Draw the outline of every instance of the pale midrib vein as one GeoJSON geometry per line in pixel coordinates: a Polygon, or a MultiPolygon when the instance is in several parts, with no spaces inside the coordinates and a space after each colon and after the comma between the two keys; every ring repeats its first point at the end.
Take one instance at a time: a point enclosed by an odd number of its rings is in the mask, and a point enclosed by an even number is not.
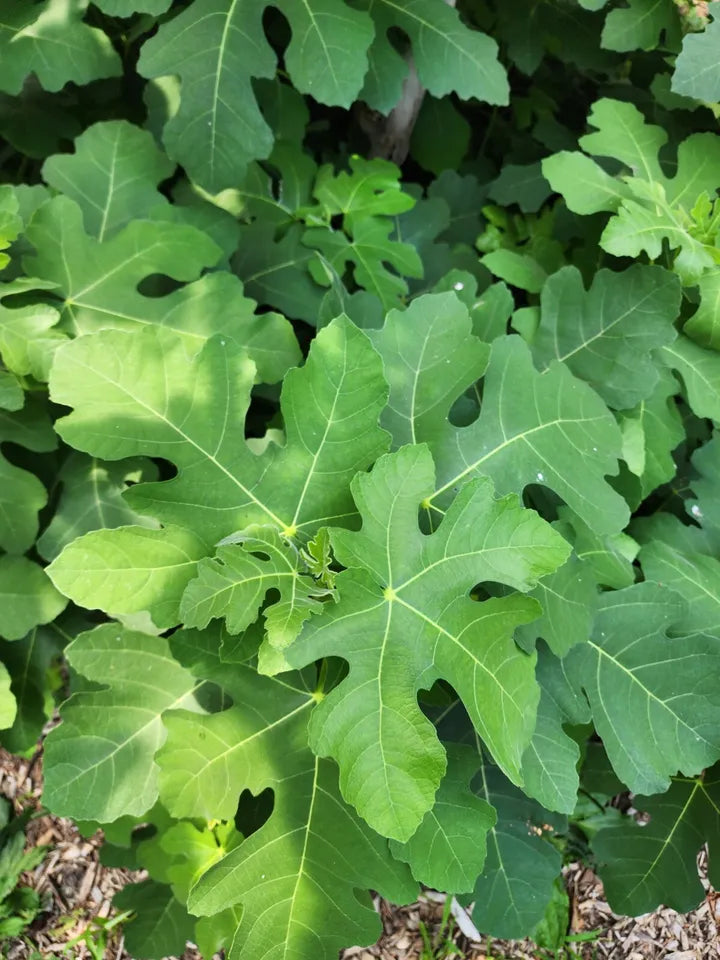
{"type": "Polygon", "coordinates": [[[347,348],[343,353],[343,363],[342,372],[337,386],[334,393],[331,409],[326,419],[323,435],[313,455],[311,464],[308,468],[303,486],[299,496],[291,527],[296,527],[309,485],[314,476],[318,460],[325,446],[329,432],[334,423],[335,413],[347,371],[347,348]]]}
{"type": "Polygon", "coordinates": [[[109,167],[109,182],[107,188],[106,202],[102,211],[102,217],[98,236],[98,240],[102,243],[106,229],[109,213],[112,203],[115,178],[115,169],[119,144],[119,136],[116,136],[113,148],[112,158],[109,167]]]}
{"type": "Polygon", "coordinates": [[[400,826],[397,819],[388,777],[388,769],[389,765],[386,761],[383,736],[383,727],[384,705],[382,691],[383,663],[389,639],[392,619],[392,603],[388,604],[386,624],[379,656],[377,676],[378,698],[378,741],[385,784],[386,796],[391,799],[393,816],[396,822],[400,826]]]}
{"type": "Polygon", "coordinates": [[[292,894],[290,898],[291,904],[286,927],[287,934],[282,954],[286,957],[290,944],[290,938],[289,933],[293,920],[297,898],[298,888],[305,872],[305,861],[306,861],[312,821],[318,789],[319,758],[316,756],[314,760],[313,782],[310,805],[304,831],[303,847],[292,894]]]}
{"type": "MultiPolygon", "coordinates": [[[[103,508],[103,502],[99,492],[98,478],[100,462],[95,458],[93,458],[90,473],[91,483],[93,494],[93,498],[95,502],[100,523],[101,529],[106,527],[105,516],[103,508]]],[[[77,523],[72,525],[71,529],[78,525],[77,523]]]]}
{"type": "Polygon", "coordinates": [[[339,89],[339,84],[335,69],[329,50],[311,7],[307,0],[302,0],[304,6],[307,12],[308,17],[312,24],[312,28],[319,39],[322,46],[326,62],[332,76],[333,83],[336,89],[339,89]]]}
{"type": "MultiPolygon", "coordinates": [[[[226,593],[231,592],[246,585],[267,580],[290,577],[296,580],[298,576],[296,571],[272,571],[268,572],[262,572],[255,576],[249,576],[242,579],[236,579],[231,581],[228,585],[216,590],[211,593],[209,598],[205,597],[194,604],[192,609],[197,609],[201,604],[205,604],[216,599],[226,593]]],[[[269,585],[267,589],[271,589],[269,585]]]]}
{"type": "MultiPolygon", "coordinates": [[[[508,875],[501,852],[498,837],[498,828],[497,822],[490,828],[490,832],[495,849],[497,858],[498,868],[503,878],[507,892],[507,897],[509,901],[516,913],[518,912],[515,903],[508,875]]],[[[487,803],[494,807],[489,793],[485,771],[485,764],[482,755],[482,748],[477,733],[474,732],[475,743],[478,754],[481,760],[480,772],[482,777],[483,791],[487,803]]]]}
{"type": "MultiPolygon", "coordinates": [[[[100,286],[136,261],[145,257],[157,248],[163,250],[167,246],[163,241],[158,240],[143,248],[138,250],[128,258],[118,263],[104,274],[79,291],[70,294],[69,299],[69,305],[73,304],[80,298],[100,286]]],[[[66,274],[68,278],[68,289],[72,288],[71,276],[69,272],[67,262],[64,255],[64,245],[63,247],[63,259],[66,269],[66,274]]]]}
{"type": "MultiPolygon", "coordinates": [[[[161,319],[147,319],[143,317],[121,312],[117,310],[104,307],[92,302],[84,302],[73,298],[71,305],[122,320],[126,320],[146,327],[162,327],[175,332],[184,339],[199,340],[202,344],[208,340],[208,336],[189,330],[179,328],[165,322],[172,314],[168,313],[161,319]]],[[[195,284],[191,283],[186,285],[186,290],[195,284]]],[[[257,349],[253,345],[253,350],[257,349]]]]}
{"type": "MultiPolygon", "coordinates": [[[[715,594],[701,582],[695,579],[687,573],[686,569],[668,564],[669,572],[678,574],[679,578],[695,586],[700,592],[705,594],[712,601],[720,606],[720,596],[715,594]]],[[[677,550],[668,544],[663,544],[677,560],[688,566],[694,571],[698,569],[692,562],[687,555],[681,551],[677,550]]],[[[704,559],[714,559],[709,556],[704,559]]]]}
{"type": "Polygon", "coordinates": [[[411,443],[417,443],[416,430],[416,414],[415,414],[417,390],[425,354],[431,337],[431,331],[427,330],[425,335],[418,360],[414,372],[410,403],[410,414],[406,416],[410,424],[411,432],[411,443]]]}
{"type": "Polygon", "coordinates": [[[209,153],[208,160],[212,178],[214,176],[217,132],[217,112],[219,100],[219,91],[224,58],[227,45],[231,22],[238,0],[232,0],[226,18],[217,52],[217,68],[215,73],[211,112],[212,117],[209,153]]]}
{"type": "Polygon", "coordinates": [[[430,21],[427,21],[391,0],[380,0],[384,5],[392,8],[402,15],[416,21],[420,26],[436,34],[455,48],[459,54],[479,66],[479,62],[473,59],[462,46],[456,42],[452,35],[441,30],[434,24],[430,21]]]}
{"type": "Polygon", "coordinates": [[[531,550],[536,549],[538,545],[533,543],[527,544],[508,543],[491,547],[485,546],[479,547],[466,552],[443,556],[439,559],[426,566],[416,574],[407,579],[404,583],[394,588],[396,593],[402,590],[411,584],[424,576],[430,571],[441,564],[471,557],[477,558],[480,555],[490,554],[496,552],[504,552],[510,549],[514,551],[519,550],[531,550]]]}

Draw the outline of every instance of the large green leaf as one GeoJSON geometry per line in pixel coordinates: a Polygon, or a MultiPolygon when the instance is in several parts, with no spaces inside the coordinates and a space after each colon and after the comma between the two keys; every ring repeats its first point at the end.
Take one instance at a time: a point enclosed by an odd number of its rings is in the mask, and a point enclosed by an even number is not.
{"type": "Polygon", "coordinates": [[[433,462],[425,446],[408,446],[379,460],[370,475],[359,474],[353,482],[353,493],[364,523],[361,532],[332,531],[335,557],[349,569],[336,579],[340,600],[320,618],[311,619],[287,654],[291,664],[301,665],[323,656],[340,656],[350,661],[350,675],[316,708],[311,725],[313,747],[323,756],[335,756],[341,768],[341,791],[375,829],[398,840],[407,841],[431,806],[445,767],[444,752],[431,725],[417,706],[417,691],[440,675],[455,687],[485,743],[508,775],[519,782],[521,755],[532,734],[538,691],[534,678],[534,658],[516,648],[511,637],[515,626],[538,615],[535,602],[518,595],[479,603],[470,600],[469,591],[481,581],[496,581],[522,591],[567,559],[568,545],[534,513],[523,510],[514,495],[495,501],[489,480],[466,483],[433,536],[423,536],[417,522],[420,503],[434,487],[433,462]]]}
{"type": "MultiPolygon", "coordinates": [[[[517,634],[518,641],[525,647],[541,637],[558,657],[563,657],[571,647],[588,639],[590,633],[597,591],[597,582],[590,564],[572,555],[559,569],[542,578],[530,594],[538,600],[542,608],[542,615],[530,624],[520,627],[517,634]]],[[[560,523],[555,528],[569,540],[573,539],[560,523]]]]}
{"type": "Polygon", "coordinates": [[[529,484],[544,484],[561,497],[597,533],[618,532],[627,523],[628,511],[624,500],[610,488],[603,476],[617,471],[621,434],[604,403],[592,389],[574,377],[563,364],[553,361],[542,375],[534,369],[528,349],[519,337],[508,337],[494,341],[483,385],[483,400],[479,418],[468,427],[445,426],[436,436],[418,437],[429,441],[438,465],[438,488],[428,499],[428,508],[437,513],[444,499],[466,478],[485,474],[492,478],[499,493],[520,492],[529,484]]]}
{"type": "Polygon", "coordinates": [[[680,336],[674,343],[664,347],[660,352],[661,359],[666,365],[680,374],[684,384],[688,403],[696,416],[710,418],[720,422],[720,358],[715,351],[705,349],[684,336],[680,336]]]}
{"type": "Polygon", "coordinates": [[[650,50],[658,46],[673,49],[680,40],[680,21],[677,12],[667,0],[628,0],[628,6],[612,9],[607,15],[601,37],[601,43],[604,48],[621,52],[639,49],[650,50]],[[664,36],[664,44],[660,43],[660,38],[664,36]]]}
{"type": "Polygon", "coordinates": [[[42,169],[43,177],[47,183],[75,201],[82,208],[86,233],[102,242],[134,219],[142,219],[154,208],[168,203],[157,189],[158,183],[170,177],[174,167],[159,149],[149,133],[123,120],[94,124],[75,139],[75,154],[59,154],[46,159],[42,169]]]}
{"type": "Polygon", "coordinates": [[[356,471],[370,464],[388,441],[376,422],[385,397],[380,362],[363,334],[341,319],[319,333],[305,366],[285,377],[282,402],[288,441],[282,451],[255,456],[244,442],[243,423],[253,376],[252,363],[228,341],[214,337],[196,358],[188,358],[181,340],[158,328],[135,334],[108,331],[67,344],[55,365],[51,388],[54,398],[76,410],[58,426],[68,443],[116,459],[141,453],[170,456],[181,472],[175,480],[135,486],[126,498],[137,509],[194,529],[210,544],[255,522],[274,522],[281,530],[310,532],[329,521],[354,515],[347,484],[356,471]],[[223,420],[206,416],[209,410],[228,410],[223,420]]]}
{"type": "Polygon", "coordinates": [[[592,842],[593,850],[600,863],[600,873],[609,903],[616,912],[634,915],[650,912],[660,902],[681,913],[693,910],[706,895],[697,870],[697,854],[705,842],[710,844],[710,883],[716,884],[719,878],[716,863],[717,845],[720,840],[720,784],[717,767],[696,778],[674,778],[668,792],[657,796],[635,796],[633,805],[649,815],[649,820],[640,825],[630,817],[625,817],[623,823],[600,830],[592,842]]]}
{"type": "Polygon", "coordinates": [[[310,263],[318,258],[317,252],[304,245],[302,241],[305,230],[298,224],[292,225],[281,238],[276,241],[274,225],[265,221],[259,220],[250,226],[242,228],[238,250],[233,260],[234,268],[245,284],[247,292],[259,302],[280,310],[289,317],[301,319],[314,326],[318,323],[324,291],[312,278],[308,268],[310,263]]]}
{"type": "Polygon", "coordinates": [[[699,634],[670,640],[665,631],[682,622],[685,606],[680,596],[663,585],[647,581],[620,591],[606,592],[601,597],[592,639],[569,652],[567,672],[574,685],[583,687],[590,703],[594,723],[618,777],[634,792],[651,793],[666,790],[671,776],[679,771],[694,776],[720,756],[720,693],[714,679],[720,666],[720,640],[699,634]]]}
{"type": "Polygon", "coordinates": [[[580,753],[577,743],[564,732],[563,726],[588,723],[590,717],[587,702],[571,681],[564,661],[551,654],[543,647],[538,652],[537,678],[541,689],[536,728],[522,761],[524,791],[548,809],[570,814],[575,808],[579,783],[577,769],[580,753]]]}
{"type": "Polygon", "coordinates": [[[676,334],[673,323],[679,313],[681,289],[677,277],[661,268],[637,264],[620,273],[602,270],[595,274],[590,289],[586,291],[579,271],[574,267],[565,267],[548,279],[542,289],[540,322],[531,344],[534,360],[540,369],[546,369],[553,360],[561,361],[578,377],[591,385],[609,405],[617,409],[631,408],[650,395],[658,379],[658,372],[651,351],[675,340],[676,334]]]}
{"type": "MultiPolygon", "coordinates": [[[[162,25],[156,36],[144,43],[138,68],[145,77],[179,75],[182,84],[179,109],[164,128],[164,141],[170,157],[182,163],[190,176],[213,194],[238,184],[250,159],[269,156],[273,138],[254,97],[250,78],[275,76],[276,56],[264,36],[262,21],[266,0],[198,0],[162,25]]],[[[292,34],[284,59],[296,89],[326,103],[349,107],[362,85],[367,66],[367,51],[373,32],[370,18],[339,0],[311,0],[300,5],[289,0],[280,0],[278,5],[289,21],[292,34]]]]}
{"type": "Polygon", "coordinates": [[[151,808],[157,798],[158,770],[153,757],[166,736],[161,717],[165,711],[185,705],[200,710],[193,695],[200,683],[172,657],[168,643],[164,638],[128,630],[110,622],[80,635],[67,647],[66,655],[72,667],[93,684],[94,689],[82,690],[71,697],[61,709],[62,724],[50,733],[46,742],[45,801],[58,815],[109,822],[125,815],[141,815],[151,808]]]}
{"type": "Polygon", "coordinates": [[[386,378],[390,386],[390,396],[381,421],[392,435],[394,447],[435,436],[442,429],[453,401],[483,376],[489,354],[489,347],[472,335],[472,325],[467,309],[454,293],[424,295],[414,299],[406,311],[390,310],[382,330],[368,330],[368,336],[382,358],[386,378]]]}
{"type": "Polygon", "coordinates": [[[65,641],[69,639],[61,623],[56,622],[51,624],[32,628],[26,636],[18,640],[0,642],[0,660],[8,669],[12,679],[11,688],[17,707],[17,713],[12,727],[0,733],[0,741],[4,747],[12,752],[21,753],[35,746],[45,724],[53,712],[54,704],[48,693],[47,675],[52,663],[59,655],[65,641]]]}
{"type": "Polygon", "coordinates": [[[383,330],[368,333],[382,357],[391,397],[383,419],[398,444],[408,440],[429,442],[435,456],[441,485],[423,505],[432,525],[442,514],[443,497],[470,476],[490,475],[500,492],[521,492],[528,483],[545,484],[562,497],[585,521],[602,532],[621,529],[627,521],[627,507],[605,482],[603,475],[617,471],[616,457],[620,454],[621,435],[607,408],[593,391],[572,376],[563,364],[553,360],[542,375],[534,369],[527,347],[516,337],[499,339],[493,344],[488,365],[487,347],[472,335],[466,309],[450,293],[420,297],[407,311],[389,313],[383,330]],[[458,428],[447,422],[453,403],[484,374],[480,417],[469,426],[458,428]]]}
{"type": "Polygon", "coordinates": [[[121,62],[108,37],[100,30],[89,26],[82,19],[90,0],[47,0],[37,5],[22,0],[4,0],[0,25],[0,59],[3,63],[0,78],[0,90],[18,95],[28,74],[35,73],[45,90],[58,91],[69,82],[84,84],[99,78],[118,76],[121,72],[121,62]]]}
{"type": "MultiPolygon", "coordinates": [[[[638,537],[643,544],[639,557],[645,577],[663,584],[683,597],[687,602],[684,611],[672,626],[672,633],[683,636],[696,633],[704,634],[720,640],[720,560],[689,549],[684,535],[687,529],[676,517],[666,517],[661,536],[648,537],[648,533],[652,536],[653,525],[638,537]]],[[[657,521],[663,516],[658,513],[652,520],[657,521]]]]}
{"type": "Polygon", "coordinates": [[[314,670],[273,679],[258,676],[250,661],[236,663],[231,671],[218,659],[219,635],[217,630],[180,632],[171,641],[174,654],[199,678],[220,684],[233,699],[233,708],[204,718],[176,710],[166,716],[168,738],[158,758],[162,768],[162,797],[175,816],[233,818],[241,790],[248,789],[257,795],[267,788],[274,790],[273,811],[266,823],[205,873],[190,893],[189,907],[195,914],[212,914],[233,904],[242,904],[242,920],[228,956],[317,957],[333,960],[347,943],[373,943],[381,929],[367,893],[360,895],[357,890],[373,888],[399,903],[415,897],[416,888],[409,878],[407,868],[391,859],[386,842],[371,831],[340,799],[334,765],[313,756],[307,745],[307,719],[317,698],[314,670]]]}
{"type": "Polygon", "coordinates": [[[67,198],[56,198],[39,210],[26,234],[37,250],[36,257],[27,258],[27,268],[45,281],[55,283],[58,295],[63,296],[62,325],[77,335],[104,329],[136,329],[155,324],[169,328],[183,336],[189,350],[199,350],[206,339],[216,333],[232,338],[247,349],[263,380],[280,380],[288,368],[299,361],[299,349],[289,324],[277,314],[254,315],[254,303],[243,296],[242,284],[230,274],[221,271],[200,277],[203,268],[216,263],[220,252],[214,241],[195,227],[161,221],[134,220],[102,244],[84,232],[81,207],[67,198]],[[187,284],[163,296],[140,293],[140,283],[159,273],[187,284]]]}

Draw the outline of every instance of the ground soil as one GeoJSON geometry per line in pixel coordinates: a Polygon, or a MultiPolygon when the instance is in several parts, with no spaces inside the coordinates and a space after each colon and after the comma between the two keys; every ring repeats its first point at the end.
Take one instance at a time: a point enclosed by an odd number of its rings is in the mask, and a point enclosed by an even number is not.
{"type": "MultiPolygon", "coordinates": [[[[92,954],[82,941],[68,949],[68,944],[84,932],[99,929],[98,920],[112,916],[112,897],[126,882],[139,880],[144,875],[101,865],[97,854],[102,843],[101,832],[88,839],[81,836],[71,821],[43,814],[40,798],[42,786],[40,753],[29,759],[16,758],[0,749],[0,793],[11,800],[18,811],[32,807],[38,815],[28,823],[28,845],[43,844],[50,847],[48,855],[34,871],[23,876],[23,881],[42,894],[45,909],[24,937],[0,945],[3,960],[28,960],[34,949],[44,957],[69,957],[73,960],[90,960],[92,954]]],[[[557,959],[591,958],[602,960],[720,960],[720,897],[705,882],[707,896],[695,911],[685,915],[663,908],[639,918],[615,916],[605,900],[602,885],[593,872],[576,863],[564,870],[571,904],[571,933],[597,932],[597,936],[591,943],[574,945],[574,953],[564,952],[557,959]]],[[[342,960],[420,960],[423,946],[422,925],[432,938],[438,933],[443,911],[443,899],[430,891],[415,904],[397,909],[376,897],[376,904],[385,932],[376,946],[368,948],[353,947],[345,951],[342,960]]],[[[501,941],[476,936],[466,915],[455,904],[455,911],[466,934],[454,923],[453,939],[463,960],[549,960],[554,954],[538,950],[530,941],[501,941]]],[[[104,951],[106,960],[132,960],[125,948],[121,929],[111,937],[104,951]]],[[[189,945],[181,960],[199,960],[199,954],[189,945]]],[[[699,858],[701,877],[705,871],[704,853],[699,858]]]]}

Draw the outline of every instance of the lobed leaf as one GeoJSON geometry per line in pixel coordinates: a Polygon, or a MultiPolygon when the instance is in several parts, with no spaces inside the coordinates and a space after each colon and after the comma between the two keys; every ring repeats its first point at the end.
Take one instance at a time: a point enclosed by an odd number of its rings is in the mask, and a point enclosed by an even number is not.
{"type": "Polygon", "coordinates": [[[359,474],[352,487],[364,523],[360,532],[332,531],[335,557],[349,569],[336,579],[340,602],[321,617],[307,622],[301,636],[287,652],[290,664],[301,665],[323,656],[340,656],[349,661],[351,673],[318,705],[311,722],[311,743],[320,756],[334,756],[340,765],[342,794],[376,830],[404,843],[412,835],[431,805],[445,767],[444,751],[417,704],[417,690],[441,675],[457,689],[479,734],[508,775],[520,782],[520,757],[531,736],[538,696],[534,675],[534,658],[516,649],[511,638],[514,627],[539,613],[534,602],[518,595],[477,604],[467,596],[474,585],[491,579],[522,591],[567,559],[568,547],[536,514],[522,509],[514,496],[496,502],[489,480],[469,482],[455,500],[437,531],[430,537],[422,536],[417,520],[420,503],[433,488],[433,462],[425,446],[408,446],[379,460],[370,475],[359,474]]]}
{"type": "Polygon", "coordinates": [[[253,834],[209,869],[190,892],[189,909],[204,916],[241,902],[243,915],[228,956],[257,955],[280,957],[289,950],[299,956],[309,952],[331,960],[346,942],[371,943],[380,934],[380,923],[366,892],[361,896],[355,891],[372,887],[400,902],[414,897],[415,889],[405,868],[391,859],[386,843],[374,833],[342,802],[337,789],[337,774],[332,765],[315,757],[307,746],[307,720],[315,700],[312,670],[275,679],[258,676],[250,662],[236,664],[231,673],[218,658],[218,631],[176,633],[171,643],[178,658],[199,678],[221,684],[235,701],[231,709],[203,718],[179,710],[167,715],[168,739],[158,758],[163,770],[162,794],[174,815],[232,817],[243,788],[258,794],[267,787],[273,789],[274,801],[271,817],[253,834]]]}

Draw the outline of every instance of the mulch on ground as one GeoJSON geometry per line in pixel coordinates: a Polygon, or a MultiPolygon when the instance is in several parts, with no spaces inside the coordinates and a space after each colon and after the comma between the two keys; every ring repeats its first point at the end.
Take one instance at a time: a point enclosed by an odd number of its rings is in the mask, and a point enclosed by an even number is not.
{"type": "MultiPolygon", "coordinates": [[[[16,758],[0,748],[0,794],[11,800],[18,812],[31,807],[39,813],[27,826],[28,845],[49,845],[48,856],[32,872],[24,875],[22,880],[42,895],[45,909],[24,937],[1,944],[3,960],[28,960],[33,949],[45,957],[69,957],[73,960],[90,960],[92,954],[82,941],[68,948],[69,943],[113,914],[112,898],[126,883],[142,879],[144,874],[101,865],[98,852],[103,840],[101,832],[89,839],[81,836],[71,821],[42,813],[41,800],[42,780],[40,751],[31,759],[16,758]]],[[[684,915],[663,907],[638,919],[614,915],[607,904],[601,883],[592,871],[576,863],[564,871],[571,904],[571,933],[598,932],[598,937],[590,943],[574,945],[575,956],[609,960],[720,960],[720,898],[704,880],[707,895],[697,910],[684,915]]],[[[342,960],[419,960],[423,949],[422,924],[432,938],[440,928],[443,911],[443,899],[430,892],[413,905],[397,908],[376,897],[375,903],[385,930],[378,944],[369,948],[354,947],[345,951],[342,960]]],[[[464,933],[455,925],[454,940],[466,960],[550,960],[551,953],[540,951],[529,941],[504,941],[475,936],[468,918],[454,905],[464,933]]],[[[106,960],[132,960],[125,948],[121,929],[109,939],[105,953],[106,960]]],[[[181,960],[199,960],[199,954],[189,945],[181,960]]],[[[702,877],[706,873],[703,853],[698,861],[702,877]]]]}

